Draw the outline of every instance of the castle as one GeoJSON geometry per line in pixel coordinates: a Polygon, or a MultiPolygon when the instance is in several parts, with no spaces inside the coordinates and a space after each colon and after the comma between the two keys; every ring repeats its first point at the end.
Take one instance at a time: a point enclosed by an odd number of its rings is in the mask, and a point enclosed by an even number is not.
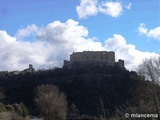
{"type": "Polygon", "coordinates": [[[81,64],[79,65],[90,64],[100,65],[103,66],[101,65],[113,66],[117,66],[123,68],[124,68],[124,60],[119,59],[119,61],[117,62],[115,62],[115,52],[111,51],[107,52],[108,51],[84,51],[82,52],[73,52],[70,56],[70,61],[64,60],[64,66],[71,67],[75,64],[81,64]]]}
{"type": "Polygon", "coordinates": [[[9,71],[0,71],[0,76],[12,75],[16,75],[28,73],[34,73],[35,71],[35,69],[34,69],[32,64],[29,64],[29,68],[22,70],[24,71],[18,71],[18,70],[7,72],[9,71]]]}
{"type": "Polygon", "coordinates": [[[36,70],[34,69],[32,64],[29,64],[29,68],[23,70],[22,72],[25,73],[32,73],[36,70]]]}

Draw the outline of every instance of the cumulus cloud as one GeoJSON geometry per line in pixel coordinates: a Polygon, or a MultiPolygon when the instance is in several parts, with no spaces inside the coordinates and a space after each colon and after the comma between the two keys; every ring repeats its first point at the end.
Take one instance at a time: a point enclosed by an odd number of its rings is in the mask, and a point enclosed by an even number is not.
{"type": "Polygon", "coordinates": [[[147,26],[143,23],[142,22],[138,28],[139,33],[142,34],[147,34],[148,30],[146,27],[147,26]]]}
{"type": "Polygon", "coordinates": [[[160,25],[159,27],[152,29],[148,32],[147,36],[153,38],[160,40],[160,25]]]}
{"type": "Polygon", "coordinates": [[[65,22],[66,23],[61,23],[60,21],[56,21],[48,25],[38,33],[37,39],[39,40],[48,42],[54,46],[61,50],[62,49],[66,49],[66,50],[62,52],[68,52],[68,50],[73,51],[73,50],[77,51],[90,50],[100,50],[104,49],[101,44],[100,42],[94,41],[95,40],[91,38],[87,38],[88,34],[88,31],[86,27],[79,25],[79,23],[78,22],[71,19],[70,19],[65,22]],[[64,46],[62,47],[58,47],[55,45],[64,46]],[[95,45],[96,47],[96,48],[94,47],[95,45]],[[92,43],[92,47],[91,45],[92,43]]]}
{"type": "Polygon", "coordinates": [[[0,49],[0,70],[15,70],[19,69],[21,70],[27,67],[29,63],[33,64],[36,69],[43,68],[47,68],[57,66],[62,66],[63,64],[63,60],[68,59],[69,59],[69,55],[74,51],[95,50],[105,50],[105,49],[101,44],[101,43],[91,38],[88,38],[88,31],[86,27],[79,25],[79,23],[73,20],[69,19],[64,23],[59,22],[61,21],[56,21],[47,25],[46,27],[37,30],[38,26],[27,27],[22,30],[18,30],[17,34],[20,35],[22,40],[17,39],[17,36],[13,37],[7,34],[6,31],[0,31],[0,44],[1,42],[0,49]],[[32,42],[28,41],[25,40],[25,37],[29,35],[33,31],[38,34],[36,35],[36,40],[32,42]],[[36,28],[36,29],[32,29],[32,28],[36,28]]]}
{"type": "Polygon", "coordinates": [[[97,13],[102,13],[112,17],[117,17],[121,15],[123,11],[123,8],[125,8],[129,10],[131,9],[131,5],[133,4],[130,3],[127,5],[126,6],[124,5],[120,2],[116,1],[117,2],[111,1],[102,2],[95,0],[80,0],[80,5],[76,7],[76,10],[78,14],[79,19],[80,18],[87,18],[89,16],[93,16],[99,14],[97,13]]]}
{"type": "Polygon", "coordinates": [[[115,51],[116,55],[116,60],[121,59],[125,60],[125,65],[127,69],[131,70],[135,70],[137,66],[141,63],[143,59],[152,57],[156,56],[160,56],[159,55],[153,52],[153,53],[148,52],[144,52],[137,50],[135,46],[131,44],[127,44],[125,38],[122,36],[118,34],[114,34],[112,38],[108,38],[105,42],[105,46],[107,50],[111,51],[115,51]]]}
{"type": "Polygon", "coordinates": [[[20,29],[17,31],[16,36],[17,39],[23,39],[21,38],[32,36],[37,34],[35,33],[37,33],[39,28],[35,25],[33,23],[32,25],[28,25],[26,28],[20,29]]]}
{"type": "Polygon", "coordinates": [[[9,35],[4,31],[0,31],[0,44],[1,42],[0,49],[0,70],[21,70],[29,66],[27,65],[31,63],[34,64],[36,67],[45,66],[47,57],[48,54],[50,53],[49,48],[45,47],[45,45],[41,42],[35,42],[33,43],[21,41],[17,41],[16,38],[9,35]]]}
{"type": "Polygon", "coordinates": [[[157,27],[153,29],[147,30],[149,29],[145,27],[147,26],[143,23],[142,22],[138,28],[139,33],[142,34],[146,35],[147,37],[152,38],[159,40],[160,40],[160,26],[157,27]]]}
{"type": "Polygon", "coordinates": [[[91,38],[87,38],[88,34],[88,31],[86,27],[79,25],[79,23],[73,20],[70,19],[65,22],[66,23],[61,23],[60,21],[56,21],[48,25],[40,32],[39,33],[37,38],[39,39],[37,40],[45,41],[51,45],[53,49],[54,59],[54,60],[59,61],[63,61],[63,60],[68,58],[70,53],[71,54],[74,51],[94,50],[105,50],[105,49],[101,44],[100,42],[94,41],[95,40],[91,38]]]}
{"type": "Polygon", "coordinates": [[[80,5],[76,7],[76,10],[78,14],[79,18],[86,18],[88,16],[92,16],[96,15],[98,11],[97,6],[97,0],[81,0],[80,3],[80,5]]]}
{"type": "Polygon", "coordinates": [[[111,2],[106,2],[101,4],[99,7],[99,12],[100,12],[113,17],[117,17],[121,15],[123,10],[122,3],[118,2],[114,2],[110,1],[111,2]]]}
{"type": "MultiPolygon", "coordinates": [[[[58,66],[61,67],[63,64],[63,60],[68,59],[69,59],[69,55],[74,51],[83,51],[87,50],[94,51],[100,51],[104,50],[111,51],[115,51],[116,55],[116,60],[120,59],[124,59],[125,61],[126,68],[132,70],[130,69],[135,70],[136,66],[140,63],[141,63],[142,59],[157,55],[156,53],[144,52],[137,50],[135,46],[131,44],[128,44],[123,36],[118,34],[114,34],[112,38],[107,38],[105,42],[105,46],[103,46],[101,42],[94,38],[96,37],[90,38],[88,36],[88,32],[87,28],[81,25],[76,21],[70,19],[63,23],[59,21],[55,21],[40,29],[36,29],[40,27],[36,26],[35,25],[36,30],[33,30],[36,35],[35,41],[27,41],[26,42],[25,37],[29,35],[31,31],[25,33],[28,33],[26,34],[21,34],[22,40],[18,40],[16,36],[15,37],[8,35],[6,31],[4,31],[0,30],[0,70],[22,70],[28,67],[28,64],[33,64],[36,69],[42,68],[46,68],[58,66]]],[[[31,27],[27,27],[22,30],[23,31],[27,31],[31,27]]],[[[16,33],[20,33],[22,32],[18,32],[16,33]]]]}
{"type": "MultiPolygon", "coordinates": [[[[12,43],[16,41],[16,38],[14,37],[9,36],[6,31],[0,30],[0,38],[1,44],[4,43],[2,44],[7,44],[12,43]]],[[[2,46],[1,45],[1,47],[2,47],[2,46]]]]}

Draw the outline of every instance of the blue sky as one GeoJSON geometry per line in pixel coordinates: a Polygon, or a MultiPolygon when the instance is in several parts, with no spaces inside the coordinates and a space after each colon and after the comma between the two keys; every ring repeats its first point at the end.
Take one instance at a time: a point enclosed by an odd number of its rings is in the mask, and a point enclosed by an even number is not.
{"type": "Polygon", "coordinates": [[[160,0],[137,0],[139,1],[131,0],[31,0],[0,0],[0,70],[20,70],[26,68],[30,63],[34,65],[36,69],[47,68],[55,66],[62,66],[63,62],[63,59],[69,59],[69,55],[74,51],[93,50],[99,50],[116,51],[116,60],[124,58],[126,67],[131,70],[131,69],[135,70],[138,64],[144,59],[149,57],[158,56],[160,52],[160,0]]]}

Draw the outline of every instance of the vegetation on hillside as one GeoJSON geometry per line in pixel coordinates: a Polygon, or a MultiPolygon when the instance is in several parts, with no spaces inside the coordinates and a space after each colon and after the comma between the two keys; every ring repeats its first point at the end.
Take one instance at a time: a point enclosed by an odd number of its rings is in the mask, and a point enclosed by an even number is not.
{"type": "MultiPolygon", "coordinates": [[[[137,112],[142,113],[144,112],[149,113],[151,112],[156,113],[157,109],[153,106],[154,104],[154,100],[152,96],[152,92],[151,85],[156,92],[156,98],[158,109],[160,109],[160,98],[160,92],[159,94],[160,88],[158,84],[154,84],[150,81],[145,80],[142,76],[133,71],[129,71],[121,68],[108,66],[88,65],[84,66],[78,66],[70,68],[65,67],[63,68],[58,68],[42,71],[37,72],[33,74],[21,74],[13,76],[5,76],[0,77],[0,88],[3,89],[1,93],[4,97],[0,97],[1,102],[5,105],[17,103],[21,103],[25,104],[28,109],[29,113],[34,116],[42,116],[46,113],[39,114],[41,113],[39,111],[43,110],[41,104],[38,100],[42,94],[37,94],[37,90],[46,89],[45,86],[50,85],[54,88],[53,86],[57,86],[57,88],[60,92],[58,92],[63,99],[62,103],[64,103],[63,109],[67,110],[62,113],[67,114],[67,119],[101,119],[125,119],[125,112],[133,113],[137,112]]],[[[52,88],[47,90],[52,93],[54,93],[52,88]]]]}

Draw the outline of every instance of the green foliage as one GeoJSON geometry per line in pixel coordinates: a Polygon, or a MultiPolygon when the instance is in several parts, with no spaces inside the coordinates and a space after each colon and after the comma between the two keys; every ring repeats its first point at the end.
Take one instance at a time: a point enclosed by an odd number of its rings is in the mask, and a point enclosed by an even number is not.
{"type": "Polygon", "coordinates": [[[0,112],[4,112],[6,109],[3,103],[0,103],[0,112]]]}
{"type": "MultiPolygon", "coordinates": [[[[7,120],[9,119],[7,118],[12,118],[8,120],[26,120],[23,118],[26,118],[28,115],[28,111],[25,105],[21,102],[20,104],[14,103],[13,105],[7,104],[9,105],[5,105],[5,107],[7,111],[3,114],[2,115],[2,117],[7,119],[7,120]]],[[[4,111],[4,106],[1,102],[0,105],[1,107],[2,105],[1,109],[2,107],[3,109],[2,113],[4,111]]]]}
{"type": "Polygon", "coordinates": [[[6,109],[9,111],[15,111],[14,107],[11,105],[5,105],[6,109]]]}
{"type": "Polygon", "coordinates": [[[15,109],[15,110],[21,117],[23,115],[23,111],[20,105],[16,103],[13,104],[13,105],[15,109]]]}
{"type": "Polygon", "coordinates": [[[20,104],[15,103],[13,104],[13,108],[14,108],[16,113],[19,115],[23,117],[27,117],[29,114],[27,107],[21,102],[20,104]]]}
{"type": "Polygon", "coordinates": [[[23,111],[22,116],[25,117],[29,115],[29,112],[26,106],[21,102],[20,104],[22,111],[23,111]]]}
{"type": "MultiPolygon", "coordinates": [[[[74,103],[76,107],[74,111],[75,117],[79,117],[83,115],[94,116],[98,117],[103,114],[102,107],[106,113],[106,117],[111,117],[115,113],[116,109],[127,101],[131,103],[133,108],[133,106],[140,106],[141,99],[145,100],[145,105],[153,106],[152,97],[153,99],[152,91],[148,90],[147,85],[152,83],[142,80],[141,76],[137,75],[137,73],[133,71],[128,71],[124,69],[116,68],[117,67],[103,66],[89,65],[87,66],[76,66],[72,68],[58,68],[47,70],[37,72],[34,74],[27,74],[21,75],[0,77],[0,84],[2,88],[4,88],[7,103],[14,103],[15,101],[18,103],[22,102],[26,105],[30,112],[34,114],[38,114],[34,99],[36,95],[34,91],[37,86],[51,84],[55,85],[62,91],[66,94],[67,98],[68,106],[71,106],[72,103],[74,103]],[[104,104],[100,104],[100,97],[102,98],[104,104]],[[150,101],[151,103],[147,102],[150,101]]],[[[23,117],[23,108],[20,106],[21,110],[17,107],[23,117]]],[[[155,85],[152,86],[158,90],[155,91],[159,92],[159,86],[155,87],[155,85]]],[[[160,95],[154,99],[158,100],[160,95]]],[[[57,114],[58,117],[62,115],[57,114]]],[[[152,107],[148,108],[152,110],[152,107]]]]}

